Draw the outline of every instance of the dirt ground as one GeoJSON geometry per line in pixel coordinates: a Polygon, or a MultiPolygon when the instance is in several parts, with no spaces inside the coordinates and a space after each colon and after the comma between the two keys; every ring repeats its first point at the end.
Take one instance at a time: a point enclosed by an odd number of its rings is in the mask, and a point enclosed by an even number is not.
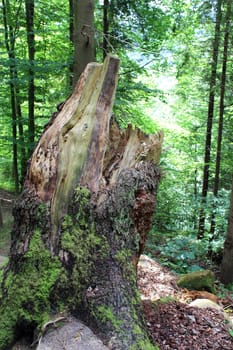
{"type": "MultiPolygon", "coordinates": [[[[191,293],[186,290],[178,288],[176,284],[177,276],[153,260],[146,256],[142,256],[139,263],[138,272],[138,286],[142,296],[144,313],[150,335],[154,342],[158,344],[161,350],[224,350],[233,350],[233,338],[230,334],[233,324],[226,320],[223,315],[223,311],[207,308],[199,308],[189,306],[189,302],[197,296],[200,298],[201,293],[193,292],[191,293]],[[162,299],[167,302],[158,302],[162,299]]],[[[233,301],[230,297],[217,301],[222,307],[226,304],[233,306],[233,301]]],[[[210,295],[210,299],[215,297],[210,295]]]]}

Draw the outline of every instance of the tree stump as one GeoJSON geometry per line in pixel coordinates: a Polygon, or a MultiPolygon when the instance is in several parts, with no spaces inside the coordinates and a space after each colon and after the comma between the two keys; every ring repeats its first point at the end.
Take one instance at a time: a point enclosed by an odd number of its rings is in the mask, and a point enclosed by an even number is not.
{"type": "Polygon", "coordinates": [[[150,228],[155,207],[155,199],[159,176],[158,163],[163,135],[146,135],[138,129],[121,130],[111,117],[120,59],[108,55],[103,65],[93,63],[89,64],[80,78],[72,95],[55,113],[42,135],[31,158],[21,196],[14,208],[14,224],[9,262],[2,273],[0,316],[0,349],[6,349],[19,335],[28,334],[35,336],[35,330],[39,331],[53,313],[67,311],[98,331],[110,349],[156,349],[150,344],[143,318],[140,299],[136,283],[136,268],[139,257],[144,248],[147,233],[150,228]]]}

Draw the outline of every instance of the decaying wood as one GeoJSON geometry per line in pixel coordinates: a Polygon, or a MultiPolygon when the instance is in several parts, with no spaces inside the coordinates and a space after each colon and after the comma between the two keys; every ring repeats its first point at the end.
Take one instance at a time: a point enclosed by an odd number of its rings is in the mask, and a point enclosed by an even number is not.
{"type": "MultiPolygon", "coordinates": [[[[51,259],[58,258],[62,265],[61,274],[51,289],[49,300],[52,308],[60,307],[61,302],[78,317],[82,317],[89,324],[94,325],[106,339],[111,349],[123,350],[127,348],[144,349],[148,341],[144,326],[141,308],[136,286],[136,270],[138,259],[144,248],[147,233],[151,226],[156,200],[156,194],[159,177],[158,165],[163,137],[162,132],[155,135],[146,135],[141,131],[130,126],[125,130],[121,130],[111,117],[119,66],[119,59],[108,55],[103,65],[90,63],[80,78],[72,95],[59,109],[46,128],[39,141],[32,156],[21,197],[14,209],[15,222],[12,236],[11,255],[2,286],[6,298],[8,294],[6,286],[7,274],[13,271],[15,275],[23,272],[30,256],[24,257],[30,249],[30,243],[35,232],[40,233],[44,248],[51,252],[51,259]]],[[[35,272],[40,275],[40,257],[32,261],[36,266],[35,272]]],[[[22,315],[20,321],[16,319],[17,328],[25,322],[22,315]]],[[[32,313],[33,326],[37,324],[32,313]]],[[[36,287],[31,283],[32,294],[36,287]]],[[[20,302],[25,306],[26,300],[20,302]]]]}

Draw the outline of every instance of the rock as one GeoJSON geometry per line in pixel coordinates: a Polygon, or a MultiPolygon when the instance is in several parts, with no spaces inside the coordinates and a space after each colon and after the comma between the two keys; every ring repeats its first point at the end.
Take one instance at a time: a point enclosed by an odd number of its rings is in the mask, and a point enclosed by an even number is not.
{"type": "Polygon", "coordinates": [[[182,298],[186,301],[188,301],[189,299],[190,302],[196,299],[208,299],[216,303],[218,302],[218,297],[214,294],[205,291],[189,290],[185,289],[183,293],[182,294],[182,298]]]}
{"type": "Polygon", "coordinates": [[[219,311],[223,312],[223,308],[221,306],[214,302],[208,299],[197,299],[193,301],[188,305],[190,306],[202,308],[210,308],[215,309],[219,311]]]}
{"type": "Polygon", "coordinates": [[[60,327],[56,328],[56,324],[49,330],[47,332],[40,340],[36,350],[62,350],[66,349],[73,350],[106,350],[108,349],[96,335],[86,326],[82,322],[78,320],[73,317],[69,316],[63,323],[60,327]]]}
{"type": "Polygon", "coordinates": [[[218,304],[208,299],[197,299],[193,301],[189,304],[189,306],[201,308],[207,308],[214,309],[218,311],[222,314],[226,321],[233,325],[233,321],[231,317],[224,311],[223,307],[222,307],[218,304]]]}
{"type": "Polygon", "coordinates": [[[197,271],[186,274],[180,277],[178,281],[177,280],[177,285],[182,288],[186,288],[192,290],[192,289],[197,290],[205,290],[211,293],[216,293],[214,284],[215,280],[215,276],[213,272],[209,270],[206,270],[202,271],[197,271]]]}

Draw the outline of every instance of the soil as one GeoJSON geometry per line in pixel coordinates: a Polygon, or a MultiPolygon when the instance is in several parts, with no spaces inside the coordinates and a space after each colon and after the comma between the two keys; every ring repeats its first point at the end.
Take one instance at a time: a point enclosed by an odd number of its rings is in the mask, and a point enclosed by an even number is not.
{"type": "MultiPolygon", "coordinates": [[[[225,350],[233,350],[233,337],[229,334],[233,328],[230,318],[227,322],[223,315],[223,310],[218,310],[207,308],[190,307],[188,303],[196,297],[200,298],[202,293],[205,299],[207,296],[210,300],[217,299],[213,294],[200,292],[191,292],[178,288],[176,284],[177,276],[153,260],[146,256],[142,256],[138,268],[138,286],[142,296],[144,313],[150,335],[154,342],[158,344],[161,350],[225,350]]],[[[223,307],[225,303],[233,305],[233,301],[230,297],[217,301],[223,307]]]]}
{"type": "MultiPolygon", "coordinates": [[[[223,315],[223,311],[207,308],[203,309],[189,306],[189,302],[197,297],[200,298],[203,292],[190,292],[177,287],[176,281],[178,276],[167,269],[154,260],[149,257],[142,255],[138,267],[138,287],[142,298],[144,314],[150,336],[153,341],[158,344],[161,350],[229,350],[233,350],[233,333],[233,323],[227,322],[223,315]]],[[[0,198],[4,198],[3,205],[3,212],[4,216],[10,216],[13,202],[14,196],[4,191],[0,190],[0,198]]],[[[224,299],[217,300],[220,306],[233,306],[233,301],[230,294],[224,299]]],[[[8,240],[5,247],[0,246],[0,256],[6,256],[9,246],[8,240]]],[[[206,293],[202,297],[216,301],[216,297],[210,294],[206,293]]],[[[30,349],[26,345],[25,347],[20,344],[13,349],[30,349]]]]}

